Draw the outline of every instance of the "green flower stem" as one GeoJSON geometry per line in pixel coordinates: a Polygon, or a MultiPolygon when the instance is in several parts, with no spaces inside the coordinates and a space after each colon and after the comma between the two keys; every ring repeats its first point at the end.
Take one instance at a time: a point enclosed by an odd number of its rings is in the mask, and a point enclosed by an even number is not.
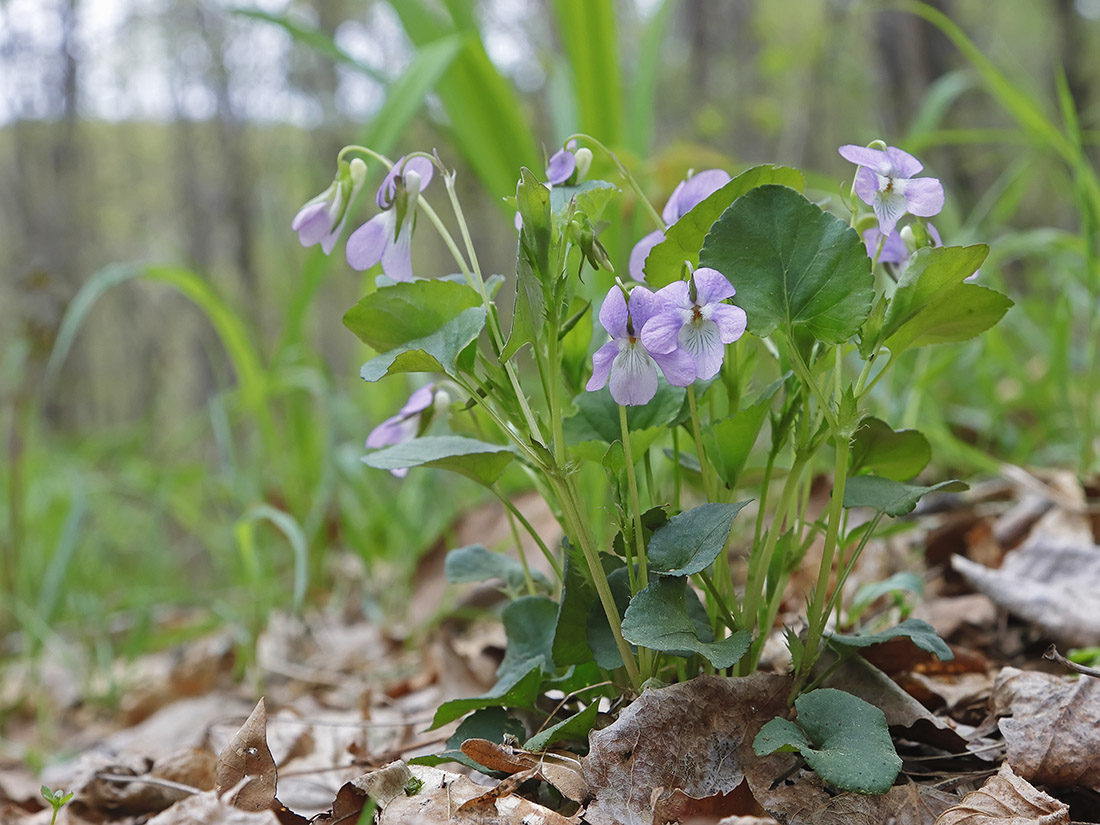
{"type": "Polygon", "coordinates": [[[633,522],[633,529],[637,560],[639,569],[638,576],[639,589],[644,589],[648,584],[647,561],[635,469],[630,440],[625,406],[619,404],[619,416],[621,429],[633,522]]]}
{"type": "Polygon", "coordinates": [[[679,512],[681,508],[681,472],[680,459],[679,436],[679,428],[673,428],[672,433],[673,465],[673,497],[672,506],[674,512],[679,512]]]}
{"type": "Polygon", "coordinates": [[[837,550],[839,529],[843,516],[843,500],[846,483],[850,445],[849,439],[835,432],[836,454],[833,491],[830,503],[825,542],[816,587],[808,609],[808,627],[804,658],[800,672],[796,675],[794,696],[805,682],[817,658],[826,620],[830,609],[829,592],[830,575],[837,550]]]}
{"type": "Polygon", "coordinates": [[[886,513],[882,511],[877,511],[870,525],[861,538],[861,539],[849,558],[838,557],[838,574],[837,583],[829,598],[829,602],[823,615],[827,616],[835,609],[839,609],[840,597],[843,591],[843,587],[859,559],[868,541],[874,534],[878,524],[886,513]]]}
{"type": "Polygon", "coordinates": [[[714,604],[727,627],[732,631],[736,631],[742,626],[733,615],[727,606],[726,601],[717,589],[713,580],[705,571],[701,571],[698,575],[699,580],[702,582],[706,590],[711,595],[714,604]]]}
{"type": "Polygon", "coordinates": [[[688,385],[687,390],[693,436],[698,457],[704,490],[707,500],[712,502],[717,500],[716,479],[713,468],[710,464],[703,449],[701,434],[701,427],[694,387],[694,385],[688,385]]]}
{"type": "MultiPolygon", "coordinates": [[[[755,624],[765,588],[766,578],[774,552],[781,534],[784,521],[799,487],[799,479],[811,456],[803,454],[796,454],[794,462],[785,481],[772,523],[768,529],[764,546],[754,552],[750,558],[743,605],[741,613],[743,617],[742,627],[755,624]]],[[[754,643],[750,656],[742,659],[747,669],[746,674],[754,668],[759,655],[758,647],[766,637],[767,628],[757,627],[758,635],[754,643]]]]}
{"type": "Polygon", "coordinates": [[[794,370],[805,385],[807,385],[822,408],[822,412],[827,420],[831,431],[835,432],[839,430],[839,424],[831,407],[798,350],[793,340],[789,338],[791,362],[794,370]]]}
{"type": "Polygon", "coordinates": [[[575,538],[583,553],[626,671],[633,687],[639,690],[643,681],[633,654],[621,631],[621,619],[588,524],[578,500],[574,476],[563,477],[558,472],[550,476],[551,484],[561,506],[568,533],[575,538]]]}
{"type": "MultiPolygon", "coordinates": [[[[561,389],[561,366],[560,343],[558,336],[557,312],[548,332],[547,339],[548,356],[545,369],[548,374],[545,383],[552,433],[552,448],[557,466],[564,468],[567,463],[566,446],[563,427],[564,416],[561,407],[560,393],[561,389]]],[[[543,363],[539,360],[540,372],[543,372],[543,363]]]]}
{"type": "Polygon", "coordinates": [[[648,213],[656,225],[661,231],[665,231],[667,227],[663,219],[653,206],[637,181],[616,155],[600,141],[584,133],[576,133],[567,138],[566,142],[574,139],[587,142],[599,149],[611,160],[620,174],[637,197],[639,202],[648,213]]]}
{"type": "MultiPolygon", "coordinates": [[[[519,522],[533,539],[553,570],[559,582],[563,582],[563,574],[560,564],[538,533],[528,520],[509,498],[498,489],[497,485],[493,485],[490,489],[504,505],[512,518],[519,522]]],[[[519,543],[518,537],[516,537],[517,546],[524,568],[526,577],[527,564],[522,547],[519,543]]]]}

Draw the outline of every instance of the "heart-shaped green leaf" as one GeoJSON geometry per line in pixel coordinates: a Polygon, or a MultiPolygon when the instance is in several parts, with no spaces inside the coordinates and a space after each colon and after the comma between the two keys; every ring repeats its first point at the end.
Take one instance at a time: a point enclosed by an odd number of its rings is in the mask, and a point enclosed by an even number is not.
{"type": "Polygon", "coordinates": [[[386,470],[403,469],[423,466],[446,469],[463,475],[485,486],[491,486],[499,477],[505,467],[512,459],[513,455],[508,447],[459,436],[426,436],[384,448],[364,456],[361,460],[369,466],[386,470]]]}
{"type": "Polygon", "coordinates": [[[714,641],[710,637],[710,628],[704,624],[703,633],[689,611],[687,598],[698,599],[693,592],[688,596],[686,578],[660,576],[632,598],[623,618],[622,631],[624,638],[634,644],[654,650],[677,653],[683,651],[701,654],[717,668],[727,668],[740,659],[748,649],[751,640],[749,631],[742,630],[722,640],[714,641]]]}
{"type": "Polygon", "coordinates": [[[553,743],[565,740],[578,740],[587,741],[589,731],[594,727],[599,708],[599,702],[592,701],[586,708],[562,721],[543,730],[528,739],[523,746],[524,750],[541,751],[553,743]]]}
{"type": "Polygon", "coordinates": [[[865,471],[896,481],[905,481],[914,477],[921,472],[931,459],[931,446],[925,437],[917,430],[893,430],[888,424],[874,417],[868,417],[863,419],[851,442],[849,473],[853,475],[865,471]]]}
{"type": "Polygon", "coordinates": [[[737,290],[735,301],[747,314],[749,332],[765,337],[781,327],[788,336],[801,330],[824,342],[843,343],[856,333],[869,314],[873,292],[872,266],[864,244],[854,229],[786,186],[767,185],[752,189],[724,212],[708,233],[699,256],[700,265],[716,269],[725,275],[737,290]]]}
{"type": "Polygon", "coordinates": [[[867,635],[853,635],[829,634],[829,642],[835,646],[862,648],[882,643],[894,638],[903,637],[908,638],[921,649],[931,653],[942,661],[951,661],[955,655],[930,624],[918,619],[910,618],[879,633],[867,635]]]}
{"type": "Polygon", "coordinates": [[[918,486],[906,484],[889,479],[871,475],[849,478],[845,488],[843,506],[847,508],[862,507],[871,507],[893,517],[903,515],[913,511],[921,498],[928,493],[936,491],[959,492],[969,489],[965,483],[957,480],[951,480],[930,486],[918,486]]]}
{"type": "Polygon", "coordinates": [[[902,765],[892,742],[883,712],[856,696],[835,689],[823,688],[799,696],[795,703],[798,716],[795,722],[781,718],[772,719],[762,727],[754,740],[753,747],[757,755],[762,756],[779,751],[798,751],[814,771],[825,781],[839,788],[865,794],[884,794],[891,788],[902,765]]]}
{"type": "Polygon", "coordinates": [[[648,546],[647,553],[650,570],[672,576],[688,576],[700,572],[710,566],[722,551],[728,538],[735,517],[749,501],[743,501],[735,504],[707,503],[676,515],[653,534],[648,546]]]}
{"type": "Polygon", "coordinates": [[[685,260],[698,268],[700,251],[707,233],[718,218],[727,207],[751,189],[767,184],[783,185],[801,192],[805,185],[803,174],[794,168],[761,164],[744,171],[698,204],[666,230],[665,240],[653,247],[646,259],[644,266],[647,284],[655,288],[662,287],[682,277],[681,269],[685,260]]]}

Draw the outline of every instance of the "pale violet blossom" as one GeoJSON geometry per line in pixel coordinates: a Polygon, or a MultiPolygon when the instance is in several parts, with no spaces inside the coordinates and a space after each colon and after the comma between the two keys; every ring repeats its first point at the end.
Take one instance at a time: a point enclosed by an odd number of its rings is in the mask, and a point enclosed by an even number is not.
{"type": "Polygon", "coordinates": [[[679,349],[690,356],[695,366],[696,378],[706,380],[714,377],[720,369],[725,355],[725,345],[737,340],[745,333],[747,320],[744,309],[724,302],[735,294],[735,289],[721,273],[713,269],[703,267],[694,271],[690,281],[676,281],[661,289],[655,294],[662,307],[643,325],[640,338],[648,352],[658,357],[679,349]]]}
{"type": "Polygon", "coordinates": [[[306,247],[320,244],[325,254],[330,254],[340,235],[346,220],[348,208],[365,181],[366,165],[363,160],[356,158],[349,162],[340,160],[337,174],[332,184],[323,192],[306,203],[295,216],[291,225],[293,231],[298,232],[301,244],[306,247]]]}
{"type": "Polygon", "coordinates": [[[857,196],[872,208],[879,221],[879,231],[888,236],[893,232],[899,219],[906,213],[921,217],[934,216],[942,210],[944,203],[944,191],[939,179],[913,177],[924,168],[917,159],[900,149],[891,146],[883,150],[855,145],[846,145],[839,148],[839,154],[847,160],[858,165],[854,186],[857,196]]]}
{"type": "Polygon", "coordinates": [[[427,157],[418,157],[398,159],[376,193],[376,203],[382,211],[352,233],[348,240],[346,252],[348,264],[354,269],[365,270],[381,262],[383,274],[396,281],[409,281],[413,279],[411,260],[411,237],[415,220],[416,205],[420,192],[429,185],[435,167],[427,157]]]}

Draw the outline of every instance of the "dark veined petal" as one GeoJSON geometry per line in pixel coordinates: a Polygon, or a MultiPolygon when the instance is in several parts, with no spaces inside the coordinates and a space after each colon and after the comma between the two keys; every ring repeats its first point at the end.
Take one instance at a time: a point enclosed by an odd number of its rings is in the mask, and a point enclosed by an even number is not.
{"type": "Polygon", "coordinates": [[[905,195],[896,186],[892,189],[877,192],[874,197],[873,210],[879,220],[879,228],[881,232],[888,235],[893,232],[898,221],[906,213],[907,200],[905,195]]]}
{"type": "Polygon", "coordinates": [[[386,246],[382,254],[381,261],[383,272],[390,278],[396,281],[410,281],[414,279],[411,260],[411,249],[412,219],[406,219],[400,228],[395,241],[391,241],[388,235],[386,246]]]}
{"type": "Polygon", "coordinates": [[[649,402],[656,394],[658,384],[657,369],[653,359],[639,343],[624,347],[616,356],[612,364],[609,380],[609,387],[612,398],[619,404],[625,406],[643,405],[649,402]]]}
{"type": "Polygon", "coordinates": [[[697,378],[707,380],[717,374],[721,367],[725,353],[718,326],[713,320],[699,320],[683,325],[679,333],[679,345],[691,358],[694,363],[697,378]]]}

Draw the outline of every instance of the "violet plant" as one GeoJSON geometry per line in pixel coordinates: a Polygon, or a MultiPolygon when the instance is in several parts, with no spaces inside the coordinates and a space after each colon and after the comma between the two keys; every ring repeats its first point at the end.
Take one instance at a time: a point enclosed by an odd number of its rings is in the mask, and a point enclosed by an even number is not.
{"type": "MultiPolygon", "coordinates": [[[[447,573],[455,580],[498,577],[524,592],[502,611],[509,647],[490,694],[446,703],[436,714],[436,726],[491,707],[530,707],[549,686],[573,693],[610,680],[629,693],[651,683],[705,672],[744,675],[756,670],[789,581],[814,543],[820,548],[820,563],[802,627],[786,629],[792,676],[790,700],[817,695],[805,706],[846,717],[854,697],[817,689],[827,646],[840,653],[899,634],[944,658],[951,653],[927,625],[910,619],[878,636],[836,634],[844,585],[881,518],[909,513],[929,491],[959,489],[960,482],[913,483],[931,458],[928,442],[917,431],[898,431],[871,415],[874,387],[908,350],[969,339],[996,323],[1012,303],[1004,295],[967,281],[987,256],[987,246],[945,247],[926,219],[943,208],[944,188],[911,155],[879,142],[839,149],[857,168],[838,216],[805,197],[802,172],[783,166],[757,166],[736,176],[710,169],[685,179],[659,214],[618,159],[595,139],[577,134],[549,159],[544,181],[523,168],[515,195],[518,243],[512,312],[501,312],[495,297],[503,278],[483,274],[455,188],[455,174],[436,156],[417,152],[393,163],[363,146],[346,147],[339,156],[337,181],[294,219],[304,242],[329,242],[339,233],[364,159],[388,168],[375,202],[382,211],[350,235],[347,262],[359,270],[380,263],[385,277],[344,316],[345,325],[378,354],[363,365],[360,377],[371,382],[402,372],[433,375],[397,415],[371,433],[365,464],[397,473],[416,467],[445,467],[491,489],[541,548],[557,581],[536,575],[520,551],[519,563],[478,546],[452,550],[447,573]],[[657,227],[630,254],[627,280],[617,277],[597,229],[620,185],[630,189],[657,227]],[[526,473],[560,520],[564,537],[557,548],[536,532],[502,491],[498,479],[512,463],[526,473]],[[410,237],[431,223],[454,258],[459,276],[415,278],[409,256],[410,237]],[[824,463],[833,479],[829,505],[819,518],[808,513],[809,480],[824,463]],[[456,240],[429,202],[433,170],[439,173],[459,233],[456,240]],[[581,480],[593,464],[606,476],[607,500],[582,495],[581,480]],[[596,151],[615,173],[617,183],[585,179],[596,151]],[[740,530],[734,522],[752,499],[756,518],[740,530]],[[752,454],[764,461],[750,481],[745,469],[752,454]],[[595,314],[586,295],[606,292],[595,314]]],[[[761,749],[814,747],[813,712],[800,709],[801,731],[772,726],[761,749]]],[[[887,789],[897,772],[895,755],[882,757],[878,778],[858,791],[887,789]]],[[[595,702],[572,719],[574,733],[593,723],[595,702]]]]}

